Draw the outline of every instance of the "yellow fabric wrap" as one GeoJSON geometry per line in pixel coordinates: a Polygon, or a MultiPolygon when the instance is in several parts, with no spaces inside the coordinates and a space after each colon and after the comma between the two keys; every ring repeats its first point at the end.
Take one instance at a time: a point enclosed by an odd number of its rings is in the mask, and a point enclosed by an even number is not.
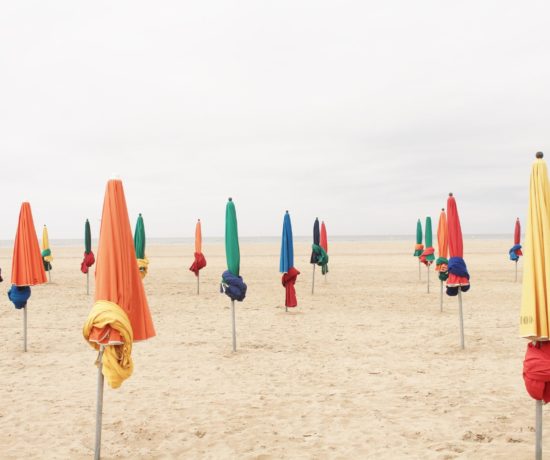
{"type": "Polygon", "coordinates": [[[143,258],[145,259],[137,259],[138,265],[140,272],[141,278],[143,279],[147,274],[149,262],[147,258],[143,258]]]}
{"type": "Polygon", "coordinates": [[[101,329],[108,325],[119,332],[125,342],[120,345],[106,345],[104,351],[102,362],[102,372],[111,388],[119,388],[124,381],[132,375],[133,369],[133,362],[131,356],[133,340],[133,333],[131,324],[126,313],[115,303],[102,300],[98,300],[94,305],[83,327],[83,336],[94,349],[99,350],[100,346],[98,343],[88,340],[93,327],[101,329]]]}
{"type": "Polygon", "coordinates": [[[539,341],[550,339],[550,320],[549,315],[550,301],[550,188],[546,162],[538,158],[533,165],[530,182],[530,194],[524,254],[524,264],[523,287],[520,317],[520,333],[521,337],[539,341]]]}

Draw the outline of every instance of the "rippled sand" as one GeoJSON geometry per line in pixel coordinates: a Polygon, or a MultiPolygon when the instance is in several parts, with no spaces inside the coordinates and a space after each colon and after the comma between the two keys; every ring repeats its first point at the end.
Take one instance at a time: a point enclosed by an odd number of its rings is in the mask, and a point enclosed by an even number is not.
{"type": "MultiPolygon", "coordinates": [[[[311,273],[308,244],[296,244],[296,266],[302,272],[297,285],[299,307],[288,314],[283,310],[284,292],[278,272],[278,244],[242,244],[242,273],[249,286],[248,298],[237,307],[238,353],[232,354],[229,300],[219,293],[218,283],[225,262],[222,244],[204,246],[208,266],[202,271],[200,296],[196,295],[195,277],[187,269],[192,261],[192,246],[155,246],[149,248],[150,272],[145,283],[158,337],[134,346],[135,374],[119,390],[105,389],[102,458],[317,458],[469,458],[531,459],[534,452],[534,404],[523,387],[522,362],[526,342],[518,337],[520,285],[514,283],[513,263],[506,260],[510,242],[472,240],[465,243],[473,287],[464,297],[466,350],[460,350],[456,299],[445,298],[443,313],[439,312],[439,287],[434,280],[431,294],[426,294],[425,269],[420,283],[412,242],[333,243],[330,247],[330,272],[327,282],[318,275],[315,295],[311,296],[311,273]]],[[[93,301],[85,293],[85,277],[79,271],[82,248],[54,248],[53,283],[34,288],[29,305],[29,353],[22,353],[22,313],[13,308],[5,295],[10,283],[0,284],[0,458],[90,458],[93,451],[96,384],[95,352],[82,339],[81,328],[93,301]]],[[[0,262],[5,280],[9,280],[10,254],[5,248],[0,253],[0,262]]],[[[550,452],[550,437],[544,447],[550,452]]]]}

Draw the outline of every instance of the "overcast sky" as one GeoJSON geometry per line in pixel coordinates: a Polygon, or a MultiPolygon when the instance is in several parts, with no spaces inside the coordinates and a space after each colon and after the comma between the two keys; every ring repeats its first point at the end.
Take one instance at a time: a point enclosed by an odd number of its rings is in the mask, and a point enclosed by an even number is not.
{"type": "Polygon", "coordinates": [[[97,237],[106,180],[115,172],[123,179],[132,224],[142,211],[149,237],[193,236],[195,218],[202,217],[204,236],[222,236],[227,196],[236,202],[241,236],[279,235],[285,209],[291,212],[295,235],[309,235],[315,216],[327,221],[329,235],[414,234],[417,217],[437,216],[450,190],[456,195],[464,233],[512,233],[515,218],[526,214],[530,166],[538,149],[550,154],[550,35],[548,31],[550,1],[345,1],[341,0],[213,1],[19,1],[3,2],[0,17],[0,239],[13,239],[21,201],[30,200],[37,228],[47,222],[51,238],[81,238],[84,220],[89,217],[97,237]]]}

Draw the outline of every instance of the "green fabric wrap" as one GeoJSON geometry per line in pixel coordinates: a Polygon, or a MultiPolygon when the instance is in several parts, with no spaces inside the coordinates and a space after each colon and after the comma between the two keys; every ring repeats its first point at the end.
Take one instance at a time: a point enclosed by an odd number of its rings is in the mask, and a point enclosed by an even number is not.
{"type": "Polygon", "coordinates": [[[47,257],[51,255],[51,251],[49,248],[44,250],[41,253],[42,257],[47,257]]]}
{"type": "Polygon", "coordinates": [[[313,253],[315,253],[317,259],[316,264],[322,267],[322,274],[324,275],[328,273],[329,271],[328,266],[329,256],[321,246],[314,244],[312,244],[312,249],[313,253]]]}
{"type": "MultiPolygon", "coordinates": [[[[448,265],[448,259],[442,257],[438,257],[436,261],[436,266],[437,266],[444,265],[442,264],[448,265]]],[[[449,275],[448,272],[449,271],[443,272],[440,271],[439,274],[439,278],[441,281],[445,281],[447,280],[449,275]]]]}

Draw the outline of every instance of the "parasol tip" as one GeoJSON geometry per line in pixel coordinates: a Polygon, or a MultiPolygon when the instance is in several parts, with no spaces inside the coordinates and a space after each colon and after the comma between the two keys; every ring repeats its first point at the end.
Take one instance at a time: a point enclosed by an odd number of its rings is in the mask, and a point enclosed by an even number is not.
{"type": "Polygon", "coordinates": [[[231,201],[232,201],[232,197],[229,197],[228,200],[231,201]]]}
{"type": "Polygon", "coordinates": [[[537,152],[536,154],[536,158],[539,159],[543,159],[544,155],[543,152],[537,152]]]}
{"type": "Polygon", "coordinates": [[[453,193],[451,191],[449,194],[449,197],[453,197],[453,193]]]}
{"type": "Polygon", "coordinates": [[[289,212],[288,210],[285,211],[287,215],[289,212]]]}
{"type": "Polygon", "coordinates": [[[441,211],[444,212],[445,212],[445,208],[442,208],[441,211]]]}
{"type": "Polygon", "coordinates": [[[199,217],[198,222],[200,222],[200,218],[199,217]]]}

